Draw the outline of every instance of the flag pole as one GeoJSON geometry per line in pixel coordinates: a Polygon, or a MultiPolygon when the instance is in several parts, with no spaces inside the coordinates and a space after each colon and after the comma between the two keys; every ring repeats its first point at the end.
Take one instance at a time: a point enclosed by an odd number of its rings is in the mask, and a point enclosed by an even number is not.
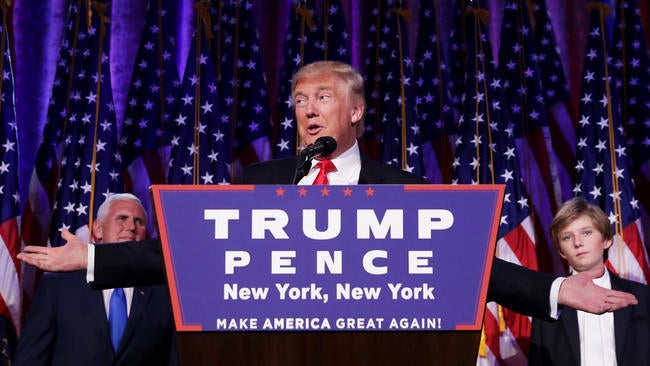
{"type": "MultiPolygon", "coordinates": [[[[299,15],[301,19],[300,40],[300,59],[299,68],[304,66],[305,42],[305,32],[306,34],[305,26],[308,26],[310,30],[314,24],[313,14],[308,8],[306,4],[304,8],[301,3],[303,2],[299,1],[299,5],[295,5],[295,12],[299,15]]],[[[296,141],[295,148],[296,149],[295,154],[298,155],[300,151],[301,142],[300,137],[298,132],[298,128],[296,128],[296,132],[295,141],[296,141]]]]}
{"type": "MultiPolygon", "coordinates": [[[[72,86],[74,78],[74,73],[76,62],[78,37],[81,18],[81,12],[80,10],[75,13],[74,28],[74,35],[70,53],[70,66],[68,75],[63,123],[61,127],[61,137],[66,136],[69,118],[70,104],[70,95],[72,90],[72,86]]],[[[60,154],[58,164],[56,164],[55,170],[53,175],[55,176],[54,182],[58,182],[61,177],[61,165],[63,158],[64,160],[63,154],[60,154]]],[[[56,199],[57,191],[56,184],[53,187],[53,192],[46,192],[50,198],[49,207],[51,209],[56,199]]],[[[49,237],[52,223],[51,217],[47,221],[44,234],[48,241],[50,241],[49,237]]],[[[77,5],[77,9],[81,9],[82,3],[83,0],[76,0],[77,5]]],[[[88,1],[85,6],[89,6],[88,1]]]]}
{"type": "MultiPolygon", "coordinates": [[[[611,165],[610,177],[612,178],[613,202],[614,213],[616,217],[615,228],[615,234],[620,236],[624,242],[623,234],[622,213],[620,196],[618,195],[619,189],[617,174],[618,170],[617,165],[615,146],[612,146],[615,140],[613,126],[612,100],[610,78],[607,59],[608,59],[607,50],[607,41],[605,36],[605,32],[601,32],[601,36],[603,55],[603,65],[605,77],[605,89],[607,101],[608,134],[609,144],[608,143],[611,165]]],[[[611,15],[611,8],[606,4],[598,3],[600,4],[588,3],[589,9],[595,9],[599,11],[601,29],[605,29],[605,16],[611,15]]]]}
{"type": "MultiPolygon", "coordinates": [[[[159,103],[160,129],[161,133],[159,137],[159,146],[164,146],[165,144],[167,125],[166,115],[165,86],[164,59],[164,42],[163,31],[159,31],[157,34],[158,52],[158,79],[160,92],[158,93],[159,103]]],[[[163,9],[162,0],[157,0],[157,19],[158,29],[162,30],[164,27],[162,9],[163,9]]],[[[163,161],[169,161],[169,153],[167,149],[158,149],[163,151],[161,153],[163,161]]],[[[166,181],[167,177],[163,177],[163,181],[166,181]]]]}
{"type": "MultiPolygon", "coordinates": [[[[9,10],[8,0],[0,2],[0,7],[2,10],[2,29],[6,31],[10,28],[8,28],[7,14],[9,10]]],[[[4,65],[5,57],[4,57],[6,49],[6,37],[3,35],[0,41],[0,70],[4,70],[4,65]]],[[[0,80],[0,93],[3,89],[3,84],[4,76],[0,80]]],[[[2,111],[2,98],[0,98],[0,111],[2,111]]]]}
{"type": "MultiPolygon", "coordinates": [[[[233,61],[232,65],[233,69],[233,78],[232,82],[233,90],[233,99],[231,119],[231,138],[230,149],[231,153],[230,176],[231,182],[235,175],[235,171],[232,157],[235,156],[233,147],[236,146],[237,136],[237,127],[239,99],[239,83],[238,66],[239,60],[240,26],[240,4],[238,0],[235,6],[235,14],[236,20],[234,28],[234,38],[235,40],[233,50],[233,61]]],[[[221,64],[220,59],[217,59],[217,64],[221,64]]]]}
{"type": "MultiPolygon", "coordinates": [[[[97,162],[97,149],[99,121],[99,115],[101,96],[102,74],[103,52],[104,38],[106,34],[106,24],[110,24],[110,18],[106,15],[107,9],[107,4],[98,2],[93,2],[92,7],[97,13],[99,17],[100,31],[98,52],[97,83],[95,97],[95,115],[94,122],[93,145],[91,165],[91,188],[89,204],[89,236],[92,241],[92,234],[94,215],[94,204],[96,180],[97,162]]],[[[92,9],[89,8],[89,18],[91,15],[92,9]]],[[[89,28],[91,23],[88,23],[89,28]]]]}
{"type": "Polygon", "coordinates": [[[201,1],[194,4],[197,11],[196,32],[196,50],[195,61],[196,65],[197,81],[195,85],[195,94],[194,115],[194,131],[193,129],[194,139],[193,164],[193,184],[199,184],[200,174],[200,103],[199,103],[201,92],[201,48],[202,30],[205,31],[208,44],[208,48],[210,48],[210,41],[212,37],[211,28],[211,24],[209,12],[210,4],[208,1],[201,1]]]}
{"type": "Polygon", "coordinates": [[[407,126],[406,103],[405,78],[404,65],[404,46],[402,40],[401,18],[407,21],[410,14],[409,9],[403,9],[400,2],[400,8],[391,8],[389,12],[396,14],[396,18],[398,34],[399,67],[400,73],[400,102],[401,130],[401,147],[400,151],[401,155],[401,169],[406,171],[408,167],[407,160],[407,126]]]}

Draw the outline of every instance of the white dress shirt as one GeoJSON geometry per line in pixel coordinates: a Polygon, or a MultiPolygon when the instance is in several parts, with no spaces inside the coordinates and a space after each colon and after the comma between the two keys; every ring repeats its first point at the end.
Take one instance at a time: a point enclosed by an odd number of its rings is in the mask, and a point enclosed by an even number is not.
{"type": "MultiPolygon", "coordinates": [[[[123,288],[126,300],[127,318],[130,313],[130,309],[132,301],[134,290],[131,286],[128,288],[123,288]]],[[[106,314],[108,320],[109,312],[109,305],[111,296],[114,289],[106,289],[102,291],[103,298],[106,314]]]]}
{"type": "MultiPolygon", "coordinates": [[[[614,314],[609,312],[599,315],[584,312],[578,310],[577,314],[580,339],[580,352],[581,366],[617,366],[614,329],[614,314]]],[[[605,270],[604,275],[600,277],[592,280],[597,285],[611,290],[611,284],[609,272],[605,270]]]]}
{"type": "MultiPolygon", "coordinates": [[[[330,185],[356,185],[358,184],[361,167],[360,151],[357,142],[349,149],[337,157],[331,160],[336,169],[327,175],[328,179],[330,185]]],[[[318,174],[319,169],[316,165],[319,161],[313,158],[311,169],[298,183],[298,185],[312,185],[318,174]]]]}
{"type": "MultiPolygon", "coordinates": [[[[94,254],[95,244],[88,244],[88,249],[86,281],[89,283],[94,281],[94,254]]],[[[134,288],[130,287],[128,288],[123,288],[125,296],[127,309],[127,318],[130,313],[130,309],[132,301],[134,288]]],[[[102,290],[103,300],[107,317],[108,319],[109,313],[109,304],[113,289],[106,289],[102,290]]]]}

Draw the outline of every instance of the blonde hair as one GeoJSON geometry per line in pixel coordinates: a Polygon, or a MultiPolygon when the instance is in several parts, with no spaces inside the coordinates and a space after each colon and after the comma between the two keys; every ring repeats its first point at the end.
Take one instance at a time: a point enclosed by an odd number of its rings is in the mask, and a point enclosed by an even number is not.
{"type": "MultiPolygon", "coordinates": [[[[577,219],[582,216],[586,216],[590,218],[596,230],[600,232],[605,241],[612,239],[612,234],[611,225],[607,216],[600,207],[589,203],[583,197],[576,197],[563,204],[554,217],[551,223],[549,231],[555,248],[560,252],[559,236],[561,230],[577,219]]],[[[605,259],[607,251],[605,251],[605,259]]]]}
{"type": "Polygon", "coordinates": [[[324,75],[334,75],[346,83],[346,92],[349,103],[353,106],[363,105],[364,114],[360,119],[357,125],[357,131],[359,136],[363,131],[363,126],[366,107],[364,84],[363,77],[349,64],[337,61],[318,61],[306,65],[300,68],[294,75],[291,82],[292,97],[295,97],[295,90],[298,82],[306,78],[312,78],[324,75]]]}

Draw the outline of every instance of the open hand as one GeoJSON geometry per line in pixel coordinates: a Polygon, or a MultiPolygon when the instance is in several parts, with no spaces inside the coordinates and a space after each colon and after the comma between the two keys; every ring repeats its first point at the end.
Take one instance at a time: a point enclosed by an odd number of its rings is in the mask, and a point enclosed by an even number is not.
{"type": "Polygon", "coordinates": [[[61,231],[62,238],[66,240],[66,244],[58,247],[26,246],[23,252],[18,254],[17,258],[23,261],[45,271],[60,272],[87,269],[87,245],[78,237],[66,230],[61,231]]]}
{"type": "Polygon", "coordinates": [[[613,311],[623,308],[629,305],[634,305],[639,303],[634,295],[624,292],[603,288],[593,283],[592,279],[598,277],[598,275],[590,272],[581,272],[566,278],[561,285],[557,303],[564,305],[580,310],[596,314],[613,311]]]}

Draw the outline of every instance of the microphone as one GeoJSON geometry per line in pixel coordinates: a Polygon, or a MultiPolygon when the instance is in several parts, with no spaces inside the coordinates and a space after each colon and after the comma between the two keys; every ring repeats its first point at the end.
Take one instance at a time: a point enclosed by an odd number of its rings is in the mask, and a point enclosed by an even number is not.
{"type": "Polygon", "coordinates": [[[309,171],[311,166],[310,162],[313,157],[320,155],[325,156],[329,155],[335,151],[337,146],[336,140],[330,136],[326,136],[322,137],[319,137],[314,143],[309,145],[304,149],[301,152],[299,156],[299,161],[294,174],[293,184],[297,184],[309,171]]]}
{"type": "Polygon", "coordinates": [[[310,159],[316,156],[320,155],[325,156],[329,155],[335,151],[337,146],[337,142],[333,137],[329,136],[324,136],[318,138],[314,143],[309,145],[302,151],[300,155],[305,157],[306,159],[310,159]]]}

